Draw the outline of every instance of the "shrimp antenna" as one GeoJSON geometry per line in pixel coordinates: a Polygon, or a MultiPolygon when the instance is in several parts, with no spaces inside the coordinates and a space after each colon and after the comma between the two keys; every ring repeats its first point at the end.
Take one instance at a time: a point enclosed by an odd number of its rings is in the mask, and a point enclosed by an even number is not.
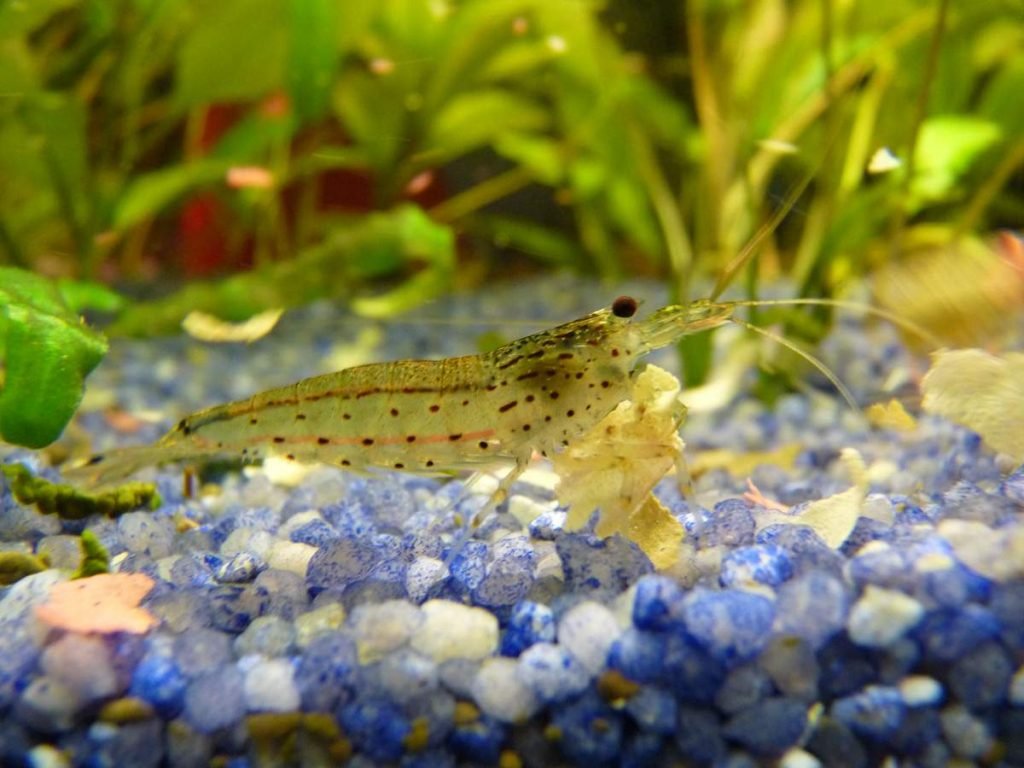
{"type": "Polygon", "coordinates": [[[760,226],[754,235],[720,274],[709,297],[714,302],[731,283],[736,274],[748,263],[765,239],[771,235],[795,206],[799,198],[807,188],[814,177],[814,173],[807,173],[797,185],[790,190],[782,204],[772,215],[770,219],[760,226]]]}
{"type": "Polygon", "coordinates": [[[826,306],[860,311],[887,321],[918,337],[936,349],[941,348],[944,344],[931,333],[918,324],[896,313],[862,302],[838,299],[812,298],[792,298],[794,299],[740,300],[728,302],[735,306],[774,306],[803,305],[826,306]]]}
{"type": "Polygon", "coordinates": [[[853,410],[860,413],[861,409],[848,388],[819,358],[778,334],[738,318],[732,317],[730,321],[747,329],[770,339],[797,354],[813,366],[826,377],[853,410]]]}

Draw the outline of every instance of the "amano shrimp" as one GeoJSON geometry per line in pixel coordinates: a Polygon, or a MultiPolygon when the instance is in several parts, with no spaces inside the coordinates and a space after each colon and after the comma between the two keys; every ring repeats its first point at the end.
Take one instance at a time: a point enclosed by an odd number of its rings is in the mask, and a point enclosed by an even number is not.
{"type": "Polygon", "coordinates": [[[310,378],[186,416],[162,438],[151,445],[121,449],[97,455],[66,475],[97,485],[116,481],[146,466],[211,456],[235,456],[247,461],[276,456],[298,461],[334,464],[355,471],[379,468],[426,474],[482,469],[503,463],[515,465],[501,484],[505,491],[528,464],[534,452],[551,455],[591,428],[630,396],[642,357],[689,334],[721,326],[732,319],[735,303],[704,301],[666,306],[637,321],[638,301],[625,295],[607,307],[554,328],[510,342],[492,352],[433,361],[413,360],[368,364],[310,378]]]}

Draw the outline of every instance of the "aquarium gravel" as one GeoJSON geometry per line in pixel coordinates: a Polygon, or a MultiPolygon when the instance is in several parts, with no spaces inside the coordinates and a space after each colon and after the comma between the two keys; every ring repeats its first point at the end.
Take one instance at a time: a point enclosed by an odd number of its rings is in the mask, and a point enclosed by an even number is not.
{"type": "MultiPolygon", "coordinates": [[[[640,547],[619,535],[602,541],[589,528],[567,532],[543,462],[516,484],[511,498],[470,533],[460,523],[481,506],[494,480],[474,485],[387,472],[365,478],[325,467],[294,477],[280,469],[210,467],[187,498],[178,466],[144,472],[159,485],[163,506],[110,519],[66,521],[20,506],[4,485],[0,534],[5,550],[52,553],[53,564],[71,568],[70,536],[90,527],[111,554],[113,571],[146,573],[155,584],[140,605],[160,622],[147,632],[94,634],[45,628],[34,613],[69,571],[45,570],[0,591],[0,763],[31,766],[360,765],[709,765],[719,766],[1024,765],[1024,473],[984,447],[976,434],[926,415],[911,433],[872,428],[814,377],[805,391],[785,396],[771,409],[742,393],[714,414],[692,414],[682,430],[691,464],[713,449],[737,456],[798,445],[790,466],[766,463],[733,476],[725,467],[705,469],[695,482],[702,509],[690,509],[670,477],[657,486],[660,499],[688,531],[673,566],[658,573],[640,547]],[[854,447],[865,463],[869,492],[851,532],[833,545],[798,518],[806,503],[842,492],[850,483],[839,454],[854,447]],[[744,498],[746,471],[765,498],[792,507],[784,514],[744,498]]],[[[87,436],[94,449],[150,441],[187,412],[312,374],[371,360],[473,353],[478,336],[510,318],[571,318],[609,302],[606,290],[553,280],[448,300],[430,312],[454,323],[357,321],[324,304],[289,314],[271,336],[251,345],[211,346],[183,338],[115,345],[96,375],[72,438],[87,436]],[[135,418],[110,418],[112,407],[135,418]]],[[[820,351],[825,360],[864,403],[905,394],[927,363],[908,355],[892,328],[844,317],[820,351]]],[[[42,455],[7,449],[4,458],[59,479],[42,455]]],[[[660,304],[657,288],[630,285],[650,309],[660,304]]],[[[675,367],[667,352],[657,364],[675,367]]]]}

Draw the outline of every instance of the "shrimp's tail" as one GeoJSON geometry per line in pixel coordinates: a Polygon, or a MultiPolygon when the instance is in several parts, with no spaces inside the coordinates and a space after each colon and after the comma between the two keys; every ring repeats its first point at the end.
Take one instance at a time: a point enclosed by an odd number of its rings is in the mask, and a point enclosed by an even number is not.
{"type": "Polygon", "coordinates": [[[147,467],[192,457],[198,453],[193,446],[166,438],[153,444],[121,448],[94,455],[82,463],[63,472],[64,478],[70,482],[88,487],[101,487],[121,481],[147,467]]]}

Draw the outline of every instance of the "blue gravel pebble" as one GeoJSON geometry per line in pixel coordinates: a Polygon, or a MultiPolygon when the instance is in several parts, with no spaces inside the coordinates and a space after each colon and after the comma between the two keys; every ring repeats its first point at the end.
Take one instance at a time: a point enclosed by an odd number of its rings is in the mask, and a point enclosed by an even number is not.
{"type": "Polygon", "coordinates": [[[715,658],[729,664],[735,664],[754,657],[764,646],[771,630],[774,617],[774,607],[772,601],[761,595],[735,590],[713,591],[698,587],[684,599],[683,612],[687,633],[692,637],[715,658]]]}
{"type": "Polygon", "coordinates": [[[633,628],[629,628],[615,640],[609,651],[607,662],[609,668],[619,671],[626,677],[639,683],[653,683],[659,681],[665,673],[666,652],[669,645],[669,637],[664,633],[646,631],[633,628]]]}
{"type": "Polygon", "coordinates": [[[650,686],[645,686],[635,695],[630,698],[625,707],[627,713],[641,729],[655,733],[669,735],[673,733],[675,728],[678,714],[678,706],[674,697],[670,692],[658,687],[650,686]]]}
{"type": "Polygon", "coordinates": [[[456,726],[448,736],[447,742],[457,757],[475,764],[491,765],[498,763],[506,733],[504,725],[488,716],[483,716],[476,721],[456,726]]]}
{"type": "Polygon", "coordinates": [[[855,732],[872,738],[881,740],[893,734],[901,725],[906,713],[906,708],[899,690],[892,687],[872,685],[853,695],[839,699],[833,702],[831,709],[832,716],[855,732]]]}
{"type": "Polygon", "coordinates": [[[339,720],[347,735],[358,749],[369,759],[379,761],[394,761],[400,758],[405,750],[404,740],[411,730],[410,724],[400,710],[388,702],[371,700],[356,700],[341,708],[339,712],[339,720]]]}
{"type": "Polygon", "coordinates": [[[557,709],[551,720],[560,732],[559,748],[565,756],[579,764],[609,763],[616,759],[622,745],[623,731],[622,722],[618,714],[594,694],[588,694],[557,709]]]}
{"type": "Polygon", "coordinates": [[[471,593],[474,603],[483,606],[493,608],[512,606],[527,595],[533,582],[536,565],[536,554],[527,537],[514,535],[500,539],[490,548],[489,561],[486,565],[483,576],[471,593]]]}
{"type": "Polygon", "coordinates": [[[807,724],[807,704],[794,698],[778,697],[766,699],[736,714],[723,728],[723,734],[730,740],[739,744],[758,756],[771,757],[778,756],[797,743],[803,734],[807,724]]]}
{"type": "Polygon", "coordinates": [[[794,572],[792,560],[787,551],[781,547],[769,543],[738,548],[732,551],[723,559],[720,574],[720,582],[723,586],[732,587],[754,582],[774,587],[791,578],[794,572]]]}
{"type": "Polygon", "coordinates": [[[228,728],[240,721],[245,712],[244,679],[242,673],[233,665],[228,665],[203,674],[190,682],[185,694],[184,716],[192,728],[202,733],[209,733],[228,728]]]}
{"type": "Polygon", "coordinates": [[[135,669],[131,680],[130,691],[132,695],[150,703],[158,714],[167,719],[175,717],[183,708],[187,679],[173,658],[160,655],[153,655],[143,659],[135,669]]]}
{"type": "Polygon", "coordinates": [[[723,682],[715,697],[715,703],[718,709],[727,714],[735,714],[754,705],[771,695],[773,688],[772,681],[766,672],[751,663],[732,669],[723,682]]]}
{"type": "Polygon", "coordinates": [[[665,646],[662,679],[667,680],[677,698],[683,703],[704,704],[711,703],[726,674],[725,665],[712,657],[684,633],[674,633],[667,636],[665,646]]]}
{"type": "Polygon", "coordinates": [[[685,593],[676,581],[660,575],[649,575],[641,578],[636,585],[632,615],[633,624],[640,630],[664,630],[680,626],[682,622],[682,610],[685,593]]]}
{"type": "Polygon", "coordinates": [[[654,571],[650,561],[635,544],[618,535],[602,540],[590,534],[561,535],[556,541],[556,550],[562,562],[566,585],[572,591],[601,591],[612,595],[620,593],[646,575],[654,571]]]}
{"type": "Polygon", "coordinates": [[[1004,701],[1011,678],[1015,672],[1015,668],[1009,656],[999,643],[987,642],[969,652],[955,662],[949,672],[948,681],[951,691],[961,702],[971,709],[977,710],[999,705],[1004,701]]]}
{"type": "Polygon", "coordinates": [[[354,642],[350,637],[339,634],[327,634],[316,639],[308,646],[298,663],[294,677],[305,710],[317,712],[332,711],[338,706],[347,702],[350,698],[356,682],[357,650],[354,642]]]}
{"type": "Polygon", "coordinates": [[[502,636],[500,651],[505,656],[517,656],[533,644],[540,642],[554,642],[556,635],[556,625],[553,611],[546,605],[530,601],[522,601],[513,608],[502,636]]]}
{"type": "Polygon", "coordinates": [[[347,538],[343,538],[320,547],[312,557],[307,567],[306,582],[311,594],[315,595],[322,590],[343,588],[365,577],[370,571],[376,560],[376,552],[364,542],[357,542],[347,538]]]}
{"type": "Polygon", "coordinates": [[[210,590],[207,594],[213,626],[226,632],[241,633],[254,619],[267,613],[270,603],[270,593],[263,587],[256,585],[237,586],[233,585],[221,585],[210,590]]]}
{"type": "Polygon", "coordinates": [[[850,604],[850,596],[847,588],[841,579],[823,571],[809,571],[779,586],[775,608],[778,619],[774,629],[780,634],[797,636],[806,640],[812,647],[817,648],[844,628],[850,604]]]}
{"type": "Polygon", "coordinates": [[[556,644],[548,643],[538,643],[526,650],[520,657],[519,677],[534,693],[540,700],[546,703],[561,701],[582,692],[587,686],[590,680],[590,675],[580,662],[566,649],[556,644]]]}
{"type": "Polygon", "coordinates": [[[307,544],[318,548],[334,541],[340,537],[337,530],[323,519],[313,519],[292,531],[289,537],[292,542],[307,544]]]}
{"type": "Polygon", "coordinates": [[[941,662],[952,662],[982,643],[998,636],[1000,628],[998,620],[987,608],[971,604],[959,609],[942,609],[928,613],[913,633],[922,645],[927,659],[941,662]]]}
{"type": "Polygon", "coordinates": [[[700,534],[699,543],[701,547],[716,546],[722,545],[733,547],[753,544],[756,525],[750,503],[742,499],[726,499],[715,504],[710,517],[710,522],[700,534]]]}
{"type": "Polygon", "coordinates": [[[755,544],[773,544],[786,550],[790,556],[795,573],[799,575],[814,570],[824,571],[838,576],[842,571],[845,560],[841,554],[830,548],[813,529],[807,526],[777,523],[767,526],[756,533],[755,544]]]}
{"type": "Polygon", "coordinates": [[[698,765],[709,765],[716,764],[726,756],[727,749],[718,717],[713,710],[698,707],[682,706],[679,710],[676,730],[674,736],[676,744],[683,757],[698,765]]]}

